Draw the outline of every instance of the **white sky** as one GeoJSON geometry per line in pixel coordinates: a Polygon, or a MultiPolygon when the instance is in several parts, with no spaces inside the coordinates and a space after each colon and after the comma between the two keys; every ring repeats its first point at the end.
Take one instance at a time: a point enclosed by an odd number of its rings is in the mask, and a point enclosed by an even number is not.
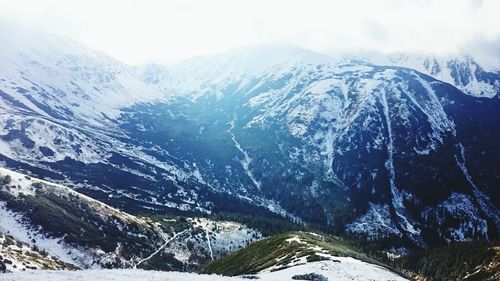
{"type": "Polygon", "coordinates": [[[151,61],[176,61],[198,55],[219,52],[238,46],[266,43],[277,43],[298,46],[325,53],[368,51],[389,52],[429,52],[440,54],[469,53],[498,61],[500,57],[500,0],[350,0],[338,1],[306,0],[302,1],[284,0],[84,0],[0,0],[0,18],[21,22],[31,26],[72,37],[128,63],[139,63],[151,61]]]}

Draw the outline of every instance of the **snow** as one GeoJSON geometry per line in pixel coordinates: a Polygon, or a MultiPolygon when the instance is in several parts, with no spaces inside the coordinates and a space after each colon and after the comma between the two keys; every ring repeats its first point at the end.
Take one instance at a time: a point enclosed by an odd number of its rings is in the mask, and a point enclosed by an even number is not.
{"type": "Polygon", "coordinates": [[[479,65],[474,59],[469,56],[439,56],[431,54],[417,55],[419,54],[409,54],[396,53],[387,55],[374,55],[370,57],[365,57],[360,59],[381,65],[407,67],[428,75],[434,78],[453,85],[467,94],[477,97],[493,98],[497,95],[500,88],[500,81],[496,80],[493,84],[483,81],[477,79],[476,74],[479,67],[488,72],[493,73],[498,73],[499,65],[493,66],[486,64],[479,65]],[[460,75],[456,75],[457,72],[469,72],[470,81],[461,81],[460,75]],[[460,70],[456,71],[457,66],[460,70]]]}
{"type": "Polygon", "coordinates": [[[449,120],[447,115],[435,92],[429,83],[423,79],[418,74],[414,72],[414,76],[424,88],[427,92],[427,96],[429,100],[423,107],[422,111],[428,116],[430,122],[434,129],[441,132],[450,131],[455,135],[456,135],[455,127],[453,121],[449,120]]]}
{"type": "Polygon", "coordinates": [[[212,246],[211,246],[212,244],[210,240],[210,235],[207,228],[206,230],[205,228],[205,233],[207,241],[208,248],[209,250],[211,259],[214,260],[214,256],[212,246]]]}
{"type": "Polygon", "coordinates": [[[333,58],[307,50],[293,47],[274,45],[262,45],[237,48],[228,51],[223,54],[218,54],[206,56],[202,56],[191,59],[170,67],[171,75],[170,79],[166,79],[158,83],[157,87],[170,94],[177,95],[189,95],[192,101],[207,93],[215,95],[219,98],[223,94],[224,86],[233,83],[238,83],[240,86],[248,83],[255,77],[265,73],[279,73],[286,69],[299,64],[316,64],[322,62],[333,62],[333,58]]]}
{"type": "MultiPolygon", "coordinates": [[[[116,258],[115,253],[105,253],[99,249],[83,247],[66,243],[62,237],[57,238],[47,235],[42,228],[31,225],[25,216],[19,213],[14,212],[8,209],[6,202],[0,202],[0,232],[13,236],[14,238],[31,246],[36,246],[41,249],[65,262],[75,265],[82,268],[98,268],[101,266],[95,261],[116,258]]],[[[67,195],[71,194],[77,197],[83,202],[89,205],[96,214],[104,218],[113,216],[120,219],[122,223],[133,223],[143,227],[150,227],[145,220],[128,214],[89,197],[78,193],[68,187],[43,180],[31,177],[0,167],[0,176],[10,175],[12,180],[9,188],[4,190],[17,197],[20,193],[30,194],[36,196],[33,185],[35,183],[43,184],[39,188],[56,194],[67,195]]]]}
{"type": "Polygon", "coordinates": [[[64,269],[67,265],[56,258],[40,252],[39,249],[33,247],[5,235],[0,230],[0,257],[2,257],[3,261],[10,261],[5,263],[7,272],[12,272],[39,269],[64,269]]]}
{"type": "Polygon", "coordinates": [[[230,253],[246,246],[250,243],[262,239],[263,237],[261,233],[242,224],[229,221],[216,221],[205,218],[198,217],[194,218],[189,218],[188,221],[193,224],[193,227],[203,229],[205,240],[211,259],[217,259],[228,253],[230,253]]]}
{"type": "Polygon", "coordinates": [[[27,281],[85,281],[89,280],[112,281],[135,281],[139,280],[156,281],[186,281],[190,280],[205,281],[214,281],[218,280],[222,281],[239,280],[243,280],[245,279],[238,278],[224,277],[216,275],[203,275],[191,273],[171,272],[151,271],[126,269],[117,269],[113,270],[95,270],[73,271],[33,271],[17,273],[0,274],[0,280],[5,281],[18,281],[22,280],[27,281]]]}
{"type": "Polygon", "coordinates": [[[253,173],[250,168],[250,164],[252,160],[246,151],[242,148],[240,144],[236,139],[236,137],[232,131],[233,131],[235,124],[235,120],[233,120],[230,127],[227,131],[231,136],[231,138],[237,149],[243,154],[244,158],[240,161],[244,170],[257,189],[260,189],[261,185],[261,184],[255,177],[253,173]]]}
{"type": "Polygon", "coordinates": [[[108,153],[102,151],[98,141],[92,139],[69,124],[63,125],[44,119],[22,116],[2,112],[0,115],[0,135],[7,135],[9,131],[13,130],[12,126],[17,130],[21,130],[24,136],[33,143],[32,147],[24,146],[17,138],[9,142],[1,141],[0,146],[0,152],[14,159],[18,159],[29,162],[35,159],[39,161],[50,162],[62,161],[66,158],[74,159],[84,163],[96,163],[103,162],[109,157],[108,153]],[[40,148],[50,149],[54,155],[45,155],[41,152],[40,148]]]}
{"type": "Polygon", "coordinates": [[[459,143],[460,152],[459,156],[455,155],[455,158],[457,165],[461,170],[466,179],[469,183],[472,189],[474,196],[482,210],[486,213],[486,215],[493,219],[497,228],[497,230],[500,229],[500,211],[491,203],[490,198],[483,193],[479,189],[474,182],[471,175],[470,175],[466,166],[465,151],[463,144],[459,143]]]}
{"type": "MultiPolygon", "coordinates": [[[[159,281],[182,281],[186,280],[209,281],[214,281],[249,280],[241,277],[225,277],[217,275],[208,275],[192,273],[147,271],[141,270],[85,270],[83,271],[36,271],[13,273],[0,275],[0,281],[77,281],[90,280],[113,281],[134,281],[138,280],[159,281]]],[[[320,261],[308,263],[273,272],[266,272],[257,274],[258,280],[267,281],[279,281],[292,280],[291,277],[300,274],[316,273],[325,276],[330,280],[343,281],[363,281],[370,280],[374,281],[378,280],[383,281],[397,281],[408,280],[382,267],[360,261],[352,258],[337,257],[332,261],[320,261]]]]}
{"type": "Polygon", "coordinates": [[[391,219],[390,208],[387,204],[382,205],[370,203],[370,207],[365,215],[361,216],[352,223],[346,226],[346,231],[354,233],[365,233],[369,235],[377,235],[383,233],[395,235],[399,235],[401,234],[399,230],[391,219]]]}
{"type": "Polygon", "coordinates": [[[468,195],[457,193],[452,193],[449,198],[438,204],[432,208],[428,208],[422,212],[421,216],[427,223],[432,222],[441,225],[447,216],[452,216],[456,218],[460,218],[458,225],[454,224],[447,227],[441,235],[444,238],[449,242],[471,240],[468,237],[467,233],[471,234],[476,237],[487,237],[488,227],[487,221],[480,216],[480,212],[473,202],[473,198],[468,195]]]}
{"type": "Polygon", "coordinates": [[[28,100],[27,96],[42,104],[49,104],[52,109],[59,108],[70,108],[78,119],[84,120],[89,124],[102,125],[107,123],[102,117],[103,113],[110,117],[117,117],[120,113],[120,108],[134,104],[140,101],[147,101],[160,100],[165,96],[135,77],[134,68],[118,61],[102,53],[70,39],[31,29],[22,26],[2,23],[0,30],[0,37],[5,39],[5,43],[0,46],[0,61],[2,77],[11,82],[15,82],[17,86],[28,89],[28,93],[22,94],[13,91],[10,87],[10,83],[0,83],[0,89],[22,103],[35,112],[47,118],[51,115],[38,105],[28,100]],[[48,95],[52,96],[50,100],[43,96],[48,95]]]}
{"type": "Polygon", "coordinates": [[[4,168],[0,167],[0,176],[3,177],[10,176],[11,180],[9,184],[11,187],[9,191],[12,195],[17,196],[20,194],[30,195],[34,195],[35,194],[35,190],[33,186],[32,185],[33,182],[31,178],[28,179],[25,175],[18,173],[12,171],[4,168]]]}
{"type": "MultiPolygon", "coordinates": [[[[33,195],[34,190],[32,187],[33,183],[39,183],[44,184],[42,188],[51,190],[57,193],[61,193],[72,194],[78,197],[82,200],[88,203],[99,212],[103,216],[110,215],[118,216],[126,221],[131,221],[136,223],[140,225],[144,225],[146,223],[144,221],[134,216],[129,214],[107,205],[99,201],[85,195],[81,194],[66,186],[54,183],[44,180],[25,175],[2,167],[0,167],[0,175],[10,175],[12,180],[16,180],[18,183],[22,182],[22,191],[33,195]]],[[[9,192],[14,195],[18,194],[15,188],[11,188],[9,192]]]]}
{"type": "Polygon", "coordinates": [[[297,236],[296,236],[286,239],[286,242],[290,243],[295,242],[301,244],[307,244],[306,242],[299,240],[301,239],[297,236]]]}
{"type": "Polygon", "coordinates": [[[259,199],[257,202],[261,204],[263,206],[269,209],[270,211],[280,215],[290,220],[295,223],[305,225],[304,221],[300,218],[284,209],[279,203],[273,200],[265,199],[259,199]]]}
{"type": "Polygon", "coordinates": [[[366,263],[353,258],[345,257],[335,257],[335,260],[322,261],[307,263],[282,270],[273,272],[269,272],[258,274],[260,280],[267,281],[272,281],[291,280],[292,276],[300,274],[316,273],[324,276],[331,280],[341,281],[346,280],[408,280],[404,278],[376,265],[366,263]]]}
{"type": "Polygon", "coordinates": [[[92,260],[87,252],[77,249],[66,244],[62,239],[50,238],[22,223],[23,217],[8,210],[7,210],[4,202],[0,202],[0,217],[2,218],[0,221],[0,232],[13,236],[15,239],[30,245],[36,245],[39,249],[43,249],[51,255],[56,257],[65,262],[84,267],[92,264],[92,260]],[[31,239],[36,239],[34,244],[31,239]]]}
{"type": "Polygon", "coordinates": [[[401,193],[396,185],[395,170],[393,160],[394,148],[392,132],[391,123],[391,118],[389,114],[389,108],[385,91],[381,91],[381,101],[386,122],[388,143],[387,144],[388,158],[385,165],[388,170],[389,174],[389,180],[392,198],[392,203],[395,210],[396,215],[400,218],[401,222],[401,227],[411,234],[416,235],[420,235],[420,230],[415,228],[412,224],[410,219],[404,215],[406,212],[401,193]]]}

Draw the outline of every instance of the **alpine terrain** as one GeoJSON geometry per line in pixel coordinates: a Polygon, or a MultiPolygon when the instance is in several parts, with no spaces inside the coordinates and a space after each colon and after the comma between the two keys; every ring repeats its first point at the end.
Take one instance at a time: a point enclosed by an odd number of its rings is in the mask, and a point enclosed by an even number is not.
{"type": "MultiPolygon", "coordinates": [[[[0,26],[0,221],[0,271],[121,268],[114,277],[94,271],[105,280],[127,280],[144,273],[141,269],[189,271],[272,280],[296,279],[301,280],[365,280],[370,276],[378,280],[401,280],[426,274],[400,259],[403,255],[472,240],[487,240],[481,249],[490,254],[469,263],[468,274],[482,266],[495,274],[487,264],[494,259],[500,231],[500,70],[481,65],[470,56],[447,58],[403,54],[362,58],[334,57],[295,47],[268,45],[237,48],[219,54],[197,57],[173,65],[149,64],[130,66],[74,40],[5,23],[0,26]],[[314,273],[320,276],[298,276],[314,273]]],[[[207,275],[151,275],[150,280],[183,280],[220,278],[207,275]]],[[[80,271],[54,273],[54,280],[79,277],[80,271]]],[[[4,280],[34,280],[34,275],[11,275],[4,280]]]]}

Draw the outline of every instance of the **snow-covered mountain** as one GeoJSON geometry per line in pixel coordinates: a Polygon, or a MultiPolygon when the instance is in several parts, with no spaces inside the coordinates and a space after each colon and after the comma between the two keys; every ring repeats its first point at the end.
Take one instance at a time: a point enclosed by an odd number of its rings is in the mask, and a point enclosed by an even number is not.
{"type": "MultiPolygon", "coordinates": [[[[367,234],[371,237],[406,237],[418,244],[435,243],[483,237],[496,237],[499,224],[498,194],[494,187],[498,182],[498,171],[494,168],[498,149],[495,140],[499,134],[497,128],[499,103],[497,99],[485,100],[472,97],[448,84],[407,68],[377,66],[361,62],[342,63],[304,50],[307,56],[291,56],[270,66],[265,66],[257,72],[241,70],[236,74],[227,64],[228,57],[212,58],[204,63],[205,69],[190,77],[181,75],[179,89],[173,81],[176,73],[188,73],[190,69],[198,69],[190,61],[177,67],[185,71],[172,71],[168,79],[156,81],[160,89],[175,96],[174,101],[147,107],[137,106],[134,118],[128,119],[135,124],[152,125],[153,131],[165,130],[159,120],[169,120],[169,124],[181,123],[185,127],[179,134],[169,131],[170,141],[180,145],[178,157],[193,149],[197,152],[189,161],[195,162],[205,182],[212,186],[236,192],[262,194],[277,201],[294,216],[309,223],[326,224],[355,235],[367,234]],[[222,166],[234,161],[234,153],[220,153],[228,148],[226,142],[232,142],[239,152],[240,165],[222,166]],[[247,177],[246,186],[234,176],[247,177]],[[220,159],[219,163],[205,160],[220,159]]],[[[230,65],[244,65],[245,55],[242,60],[234,58],[230,65]]],[[[152,139],[144,132],[149,141],[159,141],[156,135],[152,139]]],[[[276,53],[288,53],[277,48],[276,53]]]]}
{"type": "MultiPolygon", "coordinates": [[[[0,155],[6,166],[25,169],[41,177],[46,177],[84,189],[89,195],[112,202],[116,206],[150,210],[171,209],[187,211],[209,212],[216,201],[219,209],[224,209],[225,194],[220,194],[205,185],[196,166],[170,155],[167,146],[141,145],[133,142],[128,135],[129,130],[120,121],[121,115],[128,114],[126,108],[139,103],[143,104],[168,100],[166,94],[142,81],[137,74],[139,70],[115,60],[106,55],[65,38],[8,25],[1,25],[0,37],[6,40],[0,48],[0,136],[0,155]]],[[[144,129],[140,123],[136,129],[144,129]]],[[[243,204],[249,205],[245,198],[243,204]]]]}
{"type": "Polygon", "coordinates": [[[413,69],[455,86],[459,89],[468,94],[477,97],[496,98],[500,90],[500,70],[498,67],[484,66],[480,65],[473,57],[465,55],[459,56],[453,56],[417,55],[397,53],[384,56],[379,55],[365,58],[365,60],[381,65],[399,66],[413,69]]]}
{"type": "Polygon", "coordinates": [[[477,95],[494,97],[498,91],[498,81],[492,73],[477,76],[481,68],[470,60],[465,71],[460,65],[439,64],[439,72],[431,66],[422,68],[383,66],[366,62],[338,60],[303,49],[278,46],[242,48],[218,55],[197,58],[169,67],[155,64],[136,67],[126,65],[71,40],[2,26],[1,35],[5,42],[0,48],[0,156],[2,165],[71,186],[80,192],[130,212],[204,214],[230,213],[251,214],[270,218],[283,217],[298,222],[352,235],[378,239],[392,238],[402,245],[414,244],[423,246],[476,238],[497,238],[500,225],[498,184],[500,100],[473,97],[477,95]],[[470,81],[481,81],[481,87],[471,86],[470,81]],[[30,44],[33,37],[39,44],[30,44]]]}
{"type": "Polygon", "coordinates": [[[85,125],[109,125],[109,119],[117,116],[121,107],[158,98],[154,91],[148,88],[134,76],[134,68],[124,64],[103,53],[99,52],[71,39],[7,24],[1,24],[0,29],[0,36],[3,42],[0,52],[2,77],[3,81],[9,83],[2,83],[2,91],[7,95],[14,89],[17,94],[16,99],[23,105],[21,109],[30,110],[45,117],[50,117],[61,120],[80,120],[85,125]]]}

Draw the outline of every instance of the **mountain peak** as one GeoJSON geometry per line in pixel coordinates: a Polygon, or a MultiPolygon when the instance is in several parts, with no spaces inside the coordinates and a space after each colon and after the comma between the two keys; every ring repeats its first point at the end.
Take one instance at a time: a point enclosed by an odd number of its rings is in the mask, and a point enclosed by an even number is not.
{"type": "Polygon", "coordinates": [[[104,66],[122,64],[122,63],[108,55],[89,46],[81,42],[76,41],[66,36],[43,31],[31,27],[27,27],[21,24],[6,21],[2,21],[0,25],[0,36],[3,40],[0,50],[0,55],[12,59],[18,55],[27,59],[32,59],[40,60],[44,62],[53,62],[69,56],[76,57],[85,58],[89,60],[98,61],[104,66]]]}
{"type": "Polygon", "coordinates": [[[307,64],[312,63],[324,63],[334,61],[333,57],[311,51],[303,48],[291,46],[271,44],[265,44],[261,45],[256,45],[240,47],[229,50],[225,52],[212,55],[197,57],[177,64],[174,68],[178,68],[189,69],[194,72],[203,71],[214,73],[225,73],[233,75],[256,75],[272,68],[283,66],[288,66],[305,63],[307,64]]]}
{"type": "Polygon", "coordinates": [[[410,68],[431,76],[437,79],[453,85],[465,93],[471,96],[493,98],[500,92],[500,72],[489,67],[483,67],[471,55],[454,55],[440,56],[432,54],[391,53],[387,55],[380,54],[363,57],[362,59],[371,63],[380,65],[395,66],[410,68]]]}

